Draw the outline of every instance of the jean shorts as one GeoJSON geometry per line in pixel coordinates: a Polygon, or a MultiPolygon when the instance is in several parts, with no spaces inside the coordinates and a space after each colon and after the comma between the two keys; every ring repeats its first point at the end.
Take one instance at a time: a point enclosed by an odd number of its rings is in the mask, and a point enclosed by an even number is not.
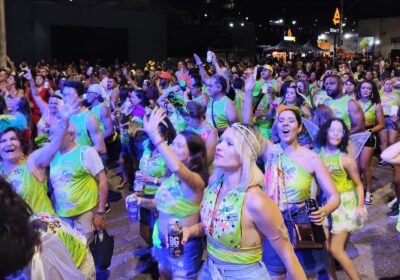
{"type": "Polygon", "coordinates": [[[193,238],[188,241],[184,246],[184,252],[182,257],[175,259],[170,257],[168,248],[166,248],[164,243],[161,249],[153,247],[153,257],[157,260],[158,264],[160,270],[171,270],[174,280],[183,279],[187,279],[197,277],[201,269],[203,261],[202,260],[202,256],[204,248],[204,242],[203,238],[193,238]]]}
{"type": "Polygon", "coordinates": [[[384,129],[391,130],[396,130],[395,125],[390,116],[385,116],[384,121],[385,119],[385,125],[384,129]]]}
{"type": "Polygon", "coordinates": [[[263,262],[259,261],[254,263],[248,264],[218,264],[214,263],[211,259],[206,259],[208,260],[204,263],[200,279],[203,280],[252,280],[267,280],[271,279],[267,271],[263,262]]]}
{"type": "MultiPolygon", "coordinates": [[[[310,276],[316,274],[317,272],[326,268],[328,264],[328,253],[326,248],[321,249],[294,249],[295,253],[306,275],[310,276]]],[[[265,264],[270,275],[274,276],[284,274],[286,273],[286,269],[284,263],[271,245],[268,239],[266,238],[263,244],[263,260],[265,264]]],[[[295,223],[309,223],[306,206],[299,207],[291,206],[290,210],[292,218],[295,223]]],[[[289,214],[287,210],[282,212],[282,213],[286,227],[288,228],[290,234],[293,232],[289,229],[293,227],[289,219],[289,214]]],[[[291,238],[292,241],[292,235],[291,238]]]]}

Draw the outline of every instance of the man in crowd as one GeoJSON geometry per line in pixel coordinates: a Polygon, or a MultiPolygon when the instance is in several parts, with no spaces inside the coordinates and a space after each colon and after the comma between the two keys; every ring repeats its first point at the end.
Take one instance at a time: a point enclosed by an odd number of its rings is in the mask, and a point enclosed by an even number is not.
{"type": "Polygon", "coordinates": [[[217,129],[219,134],[222,134],[228,126],[238,121],[238,114],[234,104],[226,95],[227,81],[223,76],[219,75],[213,75],[208,81],[207,88],[208,86],[208,92],[211,99],[208,103],[206,114],[206,118],[209,123],[213,125],[217,129]]]}

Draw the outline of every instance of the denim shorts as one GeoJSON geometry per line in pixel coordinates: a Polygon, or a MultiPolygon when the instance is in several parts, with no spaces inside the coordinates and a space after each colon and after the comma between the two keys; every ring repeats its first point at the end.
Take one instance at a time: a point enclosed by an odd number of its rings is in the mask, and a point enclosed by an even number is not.
{"type": "MultiPolygon", "coordinates": [[[[328,261],[328,253],[326,248],[321,249],[294,249],[295,253],[305,273],[310,276],[327,267],[328,261]]],[[[270,275],[274,276],[284,274],[286,273],[286,269],[284,264],[274,249],[271,245],[268,239],[265,239],[263,245],[263,261],[265,264],[270,275]]],[[[290,211],[292,215],[292,218],[295,223],[309,223],[306,206],[299,207],[291,206],[290,211]]],[[[287,210],[282,212],[282,213],[286,227],[289,229],[289,234],[293,233],[290,229],[292,225],[289,219],[289,214],[287,210]]],[[[292,241],[292,235],[291,238],[292,241]]]]}
{"type": "Polygon", "coordinates": [[[175,259],[170,257],[168,248],[164,246],[160,249],[153,247],[153,257],[157,260],[158,264],[160,270],[171,270],[174,279],[187,279],[197,277],[201,269],[203,261],[202,260],[202,256],[204,248],[204,242],[203,238],[193,238],[188,241],[184,246],[184,252],[182,257],[175,259]]]}
{"type": "Polygon", "coordinates": [[[203,280],[248,280],[267,280],[271,279],[266,269],[264,264],[260,261],[254,263],[248,264],[215,264],[212,260],[209,259],[204,263],[200,279],[203,280]]]}
{"type": "Polygon", "coordinates": [[[385,116],[384,121],[385,119],[385,125],[384,129],[391,130],[389,129],[395,130],[397,129],[393,126],[395,125],[392,120],[390,116],[385,116]]]}

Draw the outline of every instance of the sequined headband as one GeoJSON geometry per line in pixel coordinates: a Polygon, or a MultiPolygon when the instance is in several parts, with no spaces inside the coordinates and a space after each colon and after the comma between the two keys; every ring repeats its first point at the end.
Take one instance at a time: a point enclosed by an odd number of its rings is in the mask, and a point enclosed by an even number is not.
{"type": "Polygon", "coordinates": [[[261,146],[255,134],[249,129],[241,124],[236,123],[231,126],[234,128],[243,136],[249,146],[255,157],[256,158],[257,158],[257,154],[253,146],[248,138],[242,130],[242,129],[248,132],[254,139],[258,146],[260,152],[261,150],[261,146]]]}

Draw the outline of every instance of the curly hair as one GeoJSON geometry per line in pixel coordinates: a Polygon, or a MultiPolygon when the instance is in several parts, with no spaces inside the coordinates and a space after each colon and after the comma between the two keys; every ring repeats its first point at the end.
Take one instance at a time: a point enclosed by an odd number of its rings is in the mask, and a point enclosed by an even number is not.
{"type": "Polygon", "coordinates": [[[6,133],[10,131],[14,131],[17,137],[21,144],[23,154],[26,155],[28,155],[32,150],[32,144],[31,139],[27,136],[24,135],[24,131],[22,131],[16,128],[12,127],[5,129],[4,131],[0,133],[0,138],[6,133]]]}
{"type": "Polygon", "coordinates": [[[4,278],[8,275],[14,274],[25,267],[31,260],[35,251],[35,247],[40,245],[40,237],[38,232],[36,232],[33,226],[29,221],[32,211],[29,206],[12,188],[11,184],[7,182],[4,178],[0,177],[0,262],[0,279],[4,278]]]}
{"type": "Polygon", "coordinates": [[[316,147],[318,148],[322,148],[322,147],[327,145],[328,140],[327,137],[328,131],[331,126],[332,122],[337,121],[341,123],[344,131],[342,139],[338,147],[341,152],[347,153],[347,148],[349,140],[349,130],[343,120],[339,118],[331,118],[321,127],[318,133],[316,140],[316,147]]]}

